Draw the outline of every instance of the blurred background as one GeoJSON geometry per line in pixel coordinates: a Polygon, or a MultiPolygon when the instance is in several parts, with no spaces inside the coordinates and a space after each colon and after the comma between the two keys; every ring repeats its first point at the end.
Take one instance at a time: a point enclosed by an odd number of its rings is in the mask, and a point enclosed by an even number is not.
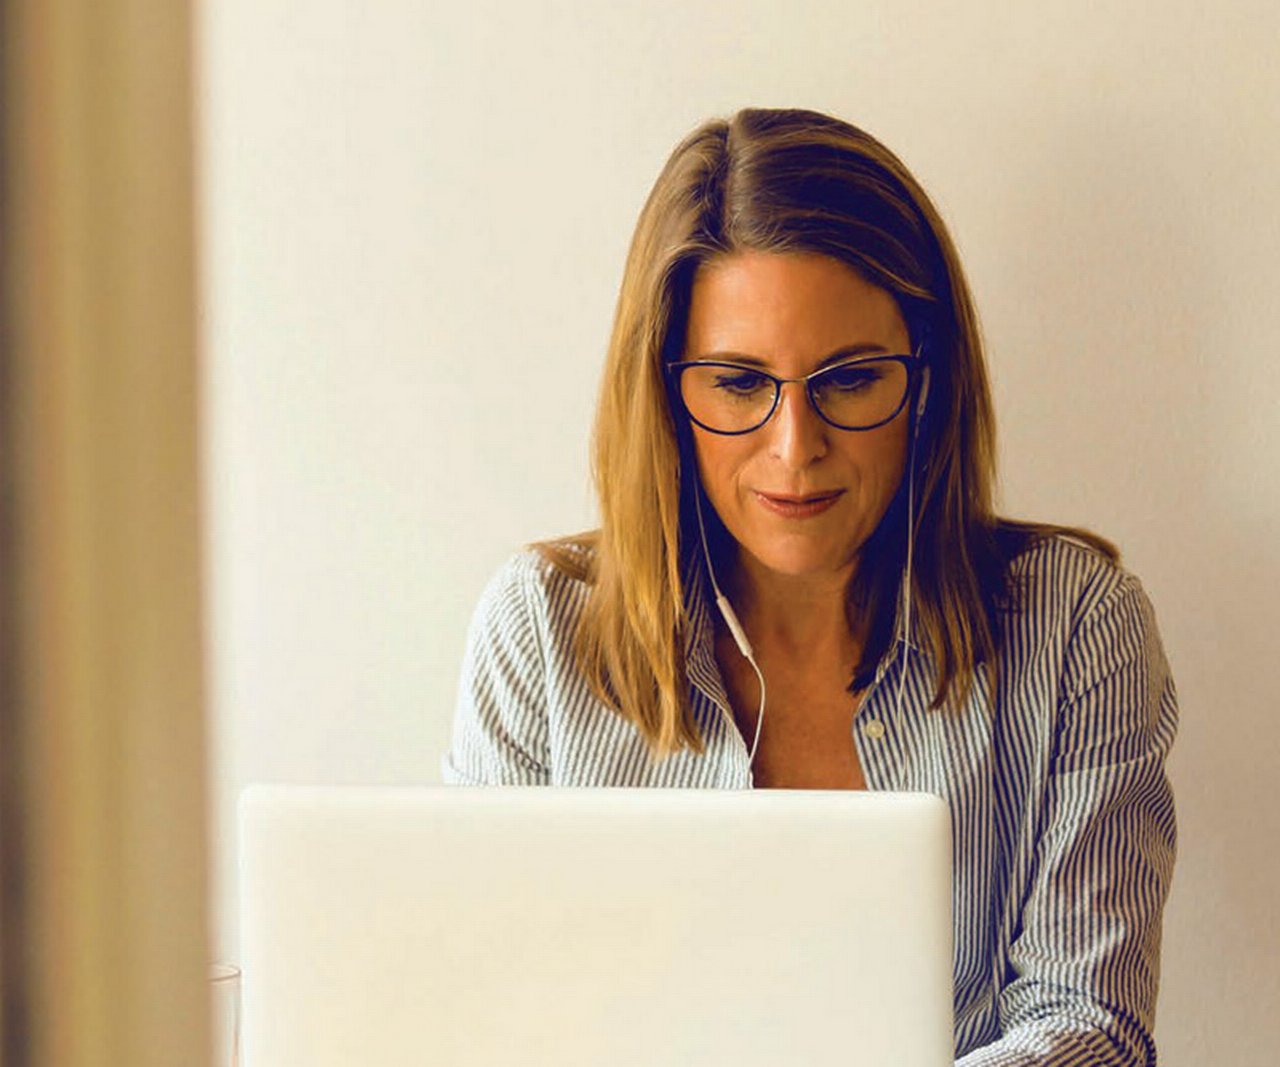
{"type": "Polygon", "coordinates": [[[1280,662],[1269,642],[1280,625],[1280,360],[1276,259],[1280,249],[1280,13],[1263,0],[1003,3],[650,0],[427,3],[411,0],[219,0],[196,6],[198,244],[214,926],[216,954],[237,959],[234,799],[247,782],[433,783],[448,736],[466,625],[484,581],[522,542],[595,525],[586,451],[594,398],[630,232],[647,191],[675,142],[702,120],[747,106],[801,106],[832,112],[881,138],[920,179],[952,229],[978,302],[996,394],[1003,510],[1014,516],[1089,526],[1117,542],[1152,598],[1181,699],[1182,724],[1172,763],[1181,833],[1179,866],[1168,910],[1157,1038],[1166,1064],[1271,1064],[1280,1035],[1280,926],[1271,888],[1280,876],[1280,810],[1270,789],[1280,757],[1280,662]]]}

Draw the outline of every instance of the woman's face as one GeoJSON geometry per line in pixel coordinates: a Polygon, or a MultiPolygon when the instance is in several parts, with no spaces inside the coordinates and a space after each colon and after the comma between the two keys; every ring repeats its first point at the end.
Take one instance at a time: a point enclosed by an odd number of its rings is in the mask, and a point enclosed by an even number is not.
{"type": "MultiPolygon", "coordinates": [[[[784,384],[777,408],[763,427],[739,436],[718,435],[693,424],[696,456],[704,490],[715,510],[744,553],[743,566],[754,564],[781,575],[819,577],[853,571],[860,549],[885,514],[903,475],[908,445],[908,404],[890,422],[868,431],[845,431],[827,424],[811,406],[802,383],[784,384]],[[817,514],[800,517],[771,510],[761,494],[798,497],[837,492],[834,504],[817,514]]],[[[693,281],[684,359],[757,360],[778,377],[797,378],[816,370],[828,355],[852,346],[865,346],[866,353],[909,354],[910,338],[894,298],[838,260],[819,255],[746,252],[722,257],[699,266],[693,281]]]]}

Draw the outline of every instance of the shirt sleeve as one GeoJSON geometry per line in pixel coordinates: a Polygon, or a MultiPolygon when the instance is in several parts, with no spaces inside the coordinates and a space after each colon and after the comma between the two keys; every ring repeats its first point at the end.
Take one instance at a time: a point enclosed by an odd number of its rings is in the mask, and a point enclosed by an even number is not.
{"type": "Polygon", "coordinates": [[[1175,808],[1164,765],[1177,728],[1177,697],[1149,601],[1137,578],[1123,571],[1121,581],[1084,614],[1066,648],[1055,749],[1052,754],[1033,878],[1023,906],[1021,927],[1010,949],[1008,972],[997,1005],[1003,1038],[962,1057],[956,1067],[1138,1067],[1157,1064],[1153,1033],[1159,976],[1162,913],[1172,875],[1176,849],[1175,808]]]}
{"type": "Polygon", "coordinates": [[[532,587],[536,584],[536,561],[524,555],[514,556],[490,579],[471,617],[458,685],[451,744],[440,760],[442,782],[452,785],[541,785],[549,782],[545,672],[532,587]]]}

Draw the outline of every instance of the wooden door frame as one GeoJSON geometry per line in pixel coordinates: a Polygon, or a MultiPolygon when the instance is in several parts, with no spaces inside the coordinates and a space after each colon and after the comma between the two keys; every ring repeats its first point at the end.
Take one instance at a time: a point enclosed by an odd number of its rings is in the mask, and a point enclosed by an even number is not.
{"type": "Polygon", "coordinates": [[[172,1067],[208,1061],[206,787],[201,590],[191,5],[183,0],[0,0],[0,391],[0,850],[0,970],[3,1067],[172,1067]]]}

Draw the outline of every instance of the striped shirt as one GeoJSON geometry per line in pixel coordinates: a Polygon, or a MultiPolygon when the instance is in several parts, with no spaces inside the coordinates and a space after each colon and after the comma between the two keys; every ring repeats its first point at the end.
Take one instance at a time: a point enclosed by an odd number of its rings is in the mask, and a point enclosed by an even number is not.
{"type": "MultiPolygon", "coordinates": [[[[930,654],[912,636],[902,665],[902,620],[853,721],[853,737],[868,789],[933,792],[948,801],[954,826],[954,1040],[959,1067],[1155,1065],[1152,1034],[1159,976],[1161,919],[1175,858],[1175,810],[1164,764],[1178,724],[1176,694],[1150,602],[1138,578],[1090,548],[1060,535],[1035,544],[1014,559],[1010,571],[1024,583],[1015,609],[999,616],[1002,657],[999,694],[981,664],[969,700],[956,711],[925,713],[935,678],[930,654]],[[898,680],[906,669],[902,712],[897,711],[898,680]]],[[[704,564],[697,555],[685,567],[686,663],[693,711],[707,745],[704,755],[684,751],[655,762],[638,730],[595,699],[574,664],[570,642],[589,589],[526,548],[509,559],[490,580],[472,617],[461,673],[451,746],[440,761],[443,780],[458,784],[751,788],[752,773],[714,655],[704,564]]]]}

